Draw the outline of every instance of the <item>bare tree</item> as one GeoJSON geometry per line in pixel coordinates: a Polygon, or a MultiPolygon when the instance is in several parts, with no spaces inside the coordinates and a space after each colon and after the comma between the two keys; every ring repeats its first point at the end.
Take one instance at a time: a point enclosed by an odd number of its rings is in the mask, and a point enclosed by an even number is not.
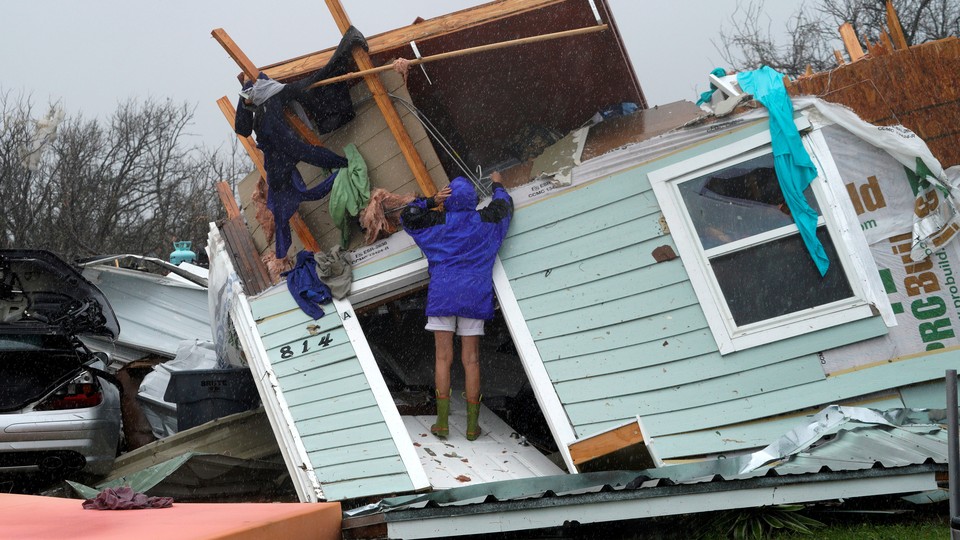
{"type": "Polygon", "coordinates": [[[29,149],[37,121],[30,98],[0,92],[0,205],[0,247],[42,247],[70,258],[127,252],[164,257],[172,248],[171,241],[188,239],[203,245],[209,222],[218,218],[221,212],[214,187],[215,180],[239,178],[239,165],[232,168],[224,163],[237,162],[235,147],[226,158],[217,157],[220,152],[187,145],[186,136],[193,117],[193,108],[168,101],[128,102],[120,105],[106,122],[71,115],[59,125],[56,138],[42,151],[37,168],[27,167],[22,155],[29,149]],[[219,173],[232,174],[232,178],[214,177],[219,173]]]}
{"type": "MultiPolygon", "coordinates": [[[[839,26],[846,22],[851,23],[858,35],[874,42],[879,41],[881,32],[886,28],[886,0],[818,0],[812,4],[802,3],[783,27],[775,32],[772,21],[765,13],[764,0],[751,0],[746,3],[740,3],[729,19],[729,24],[720,28],[719,44],[714,42],[723,59],[732,68],[739,71],[755,69],[763,65],[768,65],[789,76],[796,76],[803,73],[809,65],[817,72],[835,66],[833,51],[842,48],[838,33],[839,26]]],[[[908,45],[960,35],[960,3],[955,0],[895,0],[894,4],[908,45]]]]}

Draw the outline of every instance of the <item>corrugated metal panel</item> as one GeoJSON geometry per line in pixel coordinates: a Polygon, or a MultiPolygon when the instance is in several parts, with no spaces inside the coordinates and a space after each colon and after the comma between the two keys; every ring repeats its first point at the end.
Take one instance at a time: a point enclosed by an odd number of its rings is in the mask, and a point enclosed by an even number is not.
{"type": "Polygon", "coordinates": [[[175,356],[179,341],[187,339],[198,339],[208,341],[212,339],[207,289],[177,280],[144,272],[110,266],[100,265],[84,268],[83,275],[103,291],[117,315],[121,329],[116,345],[99,340],[92,340],[100,349],[115,353],[122,360],[129,361],[153,353],[171,357],[175,356]]]}
{"type": "Polygon", "coordinates": [[[377,397],[341,319],[342,314],[330,305],[325,306],[326,315],[315,321],[301,311],[289,293],[282,289],[275,289],[249,301],[263,343],[298,433],[328,500],[339,500],[416,489],[377,401],[377,397]]]}
{"type": "MultiPolygon", "coordinates": [[[[433,506],[461,506],[495,501],[499,502],[529,499],[560,498],[576,495],[617,491],[652,490],[678,484],[700,484],[703,489],[687,485],[683,492],[690,495],[715,489],[706,485],[761,478],[766,485],[786,485],[796,481],[795,476],[810,476],[809,482],[817,483],[821,473],[888,469],[888,475],[910,474],[918,464],[947,464],[947,431],[935,423],[943,420],[943,412],[934,418],[933,411],[913,409],[894,409],[883,411],[865,408],[831,406],[811,416],[792,419],[790,426],[763,449],[753,453],[639,471],[615,471],[509,481],[454,489],[439,493],[392,498],[348,514],[356,515],[376,511],[433,506]],[[892,471],[902,467],[903,473],[892,471]]],[[[832,494],[820,493],[820,497],[808,500],[832,499],[832,494]]],[[[686,511],[704,511],[692,506],[686,511]]],[[[847,476],[852,481],[863,476],[847,476]]]]}

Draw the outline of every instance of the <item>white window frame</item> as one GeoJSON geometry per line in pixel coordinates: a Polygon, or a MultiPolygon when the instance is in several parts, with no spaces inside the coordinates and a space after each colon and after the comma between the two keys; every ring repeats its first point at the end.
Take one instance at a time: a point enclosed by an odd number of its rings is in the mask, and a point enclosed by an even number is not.
{"type": "MultiPolygon", "coordinates": [[[[747,246],[798,233],[797,226],[791,225],[705,251],[702,247],[679,191],[679,184],[756,157],[771,153],[771,138],[768,129],[762,132],[649,173],[648,177],[694,289],[721,354],[726,354],[812,332],[876,315],[876,305],[881,305],[880,312],[886,314],[889,302],[884,294],[877,294],[879,276],[865,240],[848,201],[838,200],[837,193],[844,193],[843,184],[835,168],[822,166],[823,161],[832,164],[832,159],[825,145],[810,143],[807,136],[803,136],[803,142],[818,168],[818,177],[810,184],[822,213],[817,226],[826,226],[836,249],[840,265],[832,265],[829,271],[841,271],[845,273],[853,294],[847,299],[740,326],[736,325],[707,258],[747,246]],[[819,153],[826,153],[822,162],[819,153]]],[[[798,129],[810,128],[810,124],[803,116],[797,119],[798,129]]]]}

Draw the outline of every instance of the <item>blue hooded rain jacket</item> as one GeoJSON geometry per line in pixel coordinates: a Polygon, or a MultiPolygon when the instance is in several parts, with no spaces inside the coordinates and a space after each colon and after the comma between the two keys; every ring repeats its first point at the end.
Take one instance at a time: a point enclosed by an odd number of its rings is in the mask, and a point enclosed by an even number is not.
{"type": "Polygon", "coordinates": [[[432,198],[419,198],[410,203],[400,215],[404,227],[427,257],[430,277],[426,310],[427,317],[455,316],[486,320],[494,317],[494,300],[492,278],[492,268],[498,251],[506,234],[513,212],[513,201],[502,184],[494,183],[491,204],[477,211],[478,196],[472,183],[464,177],[457,177],[450,184],[451,194],[444,202],[444,212],[429,211],[436,205],[432,198]]]}

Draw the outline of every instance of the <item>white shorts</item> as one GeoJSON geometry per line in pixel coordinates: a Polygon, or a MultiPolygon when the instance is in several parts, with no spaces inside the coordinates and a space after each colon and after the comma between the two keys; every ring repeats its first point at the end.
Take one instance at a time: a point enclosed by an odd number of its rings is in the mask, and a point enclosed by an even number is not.
{"type": "Polygon", "coordinates": [[[484,320],[453,316],[444,316],[442,317],[429,317],[425,329],[431,331],[447,331],[452,332],[456,330],[456,334],[462,336],[480,336],[484,335],[484,320]]]}

